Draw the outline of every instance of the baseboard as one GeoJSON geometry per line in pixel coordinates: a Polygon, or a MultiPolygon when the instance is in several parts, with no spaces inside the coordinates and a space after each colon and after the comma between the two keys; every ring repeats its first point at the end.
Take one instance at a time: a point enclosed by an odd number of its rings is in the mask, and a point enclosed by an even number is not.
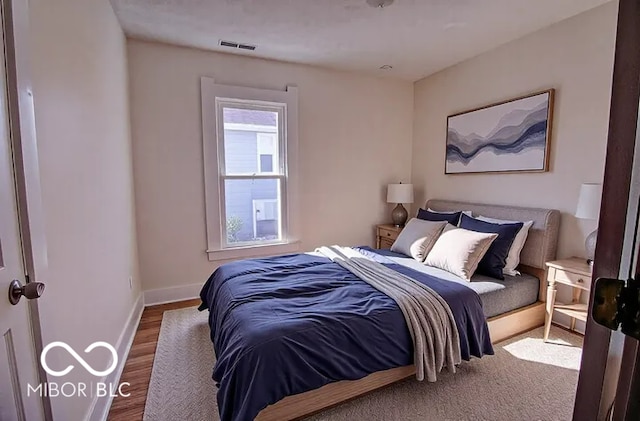
{"type": "MultiPolygon", "coordinates": [[[[115,370],[107,376],[104,377],[101,382],[114,384],[118,384],[121,376],[141,318],[144,306],[143,294],[140,294],[137,299],[122,331],[115,347],[118,353],[118,364],[115,370]]],[[[113,398],[112,396],[99,397],[95,396],[86,419],[90,421],[106,421],[113,398]]]]}
{"type": "Polygon", "coordinates": [[[144,291],[144,305],[148,306],[168,303],[198,298],[203,284],[191,284],[182,286],[150,290],[144,291]]]}

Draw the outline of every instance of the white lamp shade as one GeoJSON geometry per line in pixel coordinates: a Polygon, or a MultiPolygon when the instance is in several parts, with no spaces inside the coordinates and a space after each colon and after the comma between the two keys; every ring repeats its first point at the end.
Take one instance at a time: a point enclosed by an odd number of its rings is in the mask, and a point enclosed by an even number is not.
{"type": "Polygon", "coordinates": [[[387,202],[399,204],[404,203],[413,203],[414,199],[413,192],[413,184],[389,184],[387,190],[387,202]]]}
{"type": "Polygon", "coordinates": [[[581,187],[578,203],[575,215],[577,218],[594,220],[598,219],[600,210],[602,191],[602,185],[595,183],[584,183],[581,187]]]}

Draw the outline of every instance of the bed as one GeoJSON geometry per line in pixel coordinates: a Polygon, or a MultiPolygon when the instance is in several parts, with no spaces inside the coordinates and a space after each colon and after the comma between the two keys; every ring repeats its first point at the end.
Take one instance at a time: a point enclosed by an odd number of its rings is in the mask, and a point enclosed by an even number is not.
{"type": "MultiPolygon", "coordinates": [[[[302,254],[269,259],[257,259],[226,265],[214,273],[203,289],[201,297],[205,306],[209,309],[213,343],[218,356],[214,376],[219,386],[218,401],[223,420],[290,420],[302,417],[413,375],[411,339],[403,326],[404,321],[390,298],[353,278],[313,254],[302,254]],[[287,299],[289,308],[278,305],[279,299],[287,299]],[[321,365],[313,360],[323,358],[321,365]]],[[[492,353],[491,344],[544,324],[543,286],[545,261],[555,258],[560,212],[553,210],[496,206],[437,200],[430,200],[426,206],[437,211],[469,210],[477,214],[501,219],[534,221],[521,255],[521,276],[498,281],[475,276],[471,286],[442,271],[417,264],[413,259],[388,251],[361,250],[391,268],[426,283],[443,297],[454,311],[464,360],[492,353]]]]}
{"type": "Polygon", "coordinates": [[[499,280],[483,275],[475,274],[472,278],[472,282],[468,282],[446,271],[425,265],[409,256],[387,250],[377,250],[378,253],[403,266],[409,267],[419,272],[452,282],[464,285],[475,291],[479,296],[481,300],[484,314],[486,318],[491,318],[537,303],[540,291],[540,282],[537,277],[528,273],[523,273],[519,276],[513,276],[505,275],[505,280],[499,280]]]}

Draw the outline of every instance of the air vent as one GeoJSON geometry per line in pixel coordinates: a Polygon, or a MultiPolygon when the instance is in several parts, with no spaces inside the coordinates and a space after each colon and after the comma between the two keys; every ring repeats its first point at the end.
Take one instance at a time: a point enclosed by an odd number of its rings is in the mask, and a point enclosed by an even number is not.
{"type": "Polygon", "coordinates": [[[222,40],[219,40],[219,45],[224,47],[233,48],[251,51],[253,51],[257,48],[254,45],[242,44],[234,42],[222,40]]]}
{"type": "Polygon", "coordinates": [[[227,41],[221,40],[220,39],[219,45],[221,46],[233,48],[238,48],[239,44],[227,41]]]}

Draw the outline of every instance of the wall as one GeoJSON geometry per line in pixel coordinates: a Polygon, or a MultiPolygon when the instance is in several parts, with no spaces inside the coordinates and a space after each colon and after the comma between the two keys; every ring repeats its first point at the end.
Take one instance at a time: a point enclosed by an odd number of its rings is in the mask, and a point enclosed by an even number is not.
{"type": "Polygon", "coordinates": [[[387,182],[409,181],[411,157],[413,85],[408,83],[305,66],[202,51],[129,39],[128,52],[131,87],[132,134],[134,141],[134,170],[141,273],[144,290],[189,286],[176,293],[194,295],[217,265],[207,260],[204,199],[201,113],[200,108],[200,76],[213,76],[218,83],[281,90],[290,84],[299,87],[299,162],[302,251],[326,244],[374,244],[374,224],[387,221],[391,209],[384,201],[387,182]]]}
{"type": "Polygon", "coordinates": [[[427,198],[457,199],[487,203],[554,208],[562,211],[558,257],[584,256],[584,239],[595,226],[595,221],[578,221],[574,216],[581,182],[602,182],[607,135],[617,11],[617,2],[611,2],[437,73],[415,84],[414,111],[414,136],[412,160],[412,179],[418,193],[416,204],[423,204],[427,198]],[[548,88],[556,88],[551,147],[550,171],[546,173],[519,174],[444,175],[444,163],[447,115],[548,88]]]}
{"type": "MultiPolygon", "coordinates": [[[[30,0],[31,59],[39,155],[49,263],[45,295],[39,300],[45,344],[58,340],[66,342],[79,352],[95,341],[102,340],[123,347],[121,335],[140,295],[135,232],[125,39],[108,0],[30,0]],[[129,287],[129,276],[133,276],[133,286],[129,287]]],[[[64,420],[84,420],[95,403],[91,398],[60,398],[53,398],[54,418],[64,420]]],[[[99,380],[78,367],[65,377],[51,380],[62,382],[95,382],[99,380]]],[[[105,351],[97,350],[85,357],[95,367],[107,367],[105,351]]],[[[57,358],[56,369],[78,363],[63,351],[48,354],[57,358]]]]}
{"type": "MultiPolygon", "coordinates": [[[[562,22],[447,69],[415,83],[414,138],[412,160],[412,179],[419,194],[416,203],[421,205],[428,198],[461,199],[488,203],[555,208],[563,211],[559,256],[584,255],[584,239],[588,231],[582,231],[574,214],[581,182],[602,182],[607,135],[617,9],[617,2],[612,2],[562,22]],[[551,145],[550,171],[546,173],[519,174],[444,175],[444,162],[447,115],[548,88],[556,89],[551,145]]],[[[593,224],[585,224],[585,229],[593,228],[593,224]]]]}

